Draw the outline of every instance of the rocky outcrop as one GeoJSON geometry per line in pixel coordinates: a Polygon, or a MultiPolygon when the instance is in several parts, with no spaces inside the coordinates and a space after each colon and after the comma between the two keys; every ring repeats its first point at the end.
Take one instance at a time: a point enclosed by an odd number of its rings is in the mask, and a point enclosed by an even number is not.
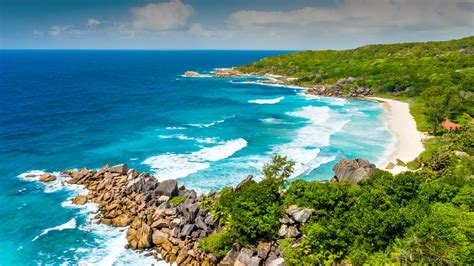
{"type": "Polygon", "coordinates": [[[220,78],[224,78],[239,77],[243,76],[243,73],[239,71],[234,68],[222,68],[218,69],[215,69],[214,76],[220,78]]]}
{"type": "Polygon", "coordinates": [[[44,182],[50,182],[56,180],[56,177],[53,175],[49,173],[45,173],[40,176],[39,181],[44,182]]]}
{"type": "Polygon", "coordinates": [[[215,69],[214,73],[212,75],[208,74],[203,74],[193,71],[186,71],[183,75],[183,76],[188,77],[207,77],[224,78],[228,78],[239,77],[248,76],[247,74],[243,74],[243,73],[234,68],[217,68],[219,69],[215,69]]]}
{"type": "Polygon", "coordinates": [[[357,80],[350,76],[349,78],[338,80],[335,84],[319,85],[315,86],[305,91],[305,94],[322,96],[335,97],[362,97],[371,95],[372,93],[371,89],[366,88],[358,86],[350,86],[357,80]],[[348,87],[349,93],[344,95],[344,87],[348,87]]]}
{"type": "Polygon", "coordinates": [[[183,75],[183,76],[188,77],[211,77],[211,76],[207,74],[203,74],[193,71],[186,71],[183,75]]]}
{"type": "Polygon", "coordinates": [[[335,171],[334,181],[344,181],[348,180],[352,184],[358,184],[362,183],[369,178],[375,172],[376,168],[375,164],[370,164],[368,160],[360,158],[357,158],[353,160],[350,160],[346,158],[342,158],[333,168],[334,173],[335,171]]]}
{"type": "Polygon", "coordinates": [[[199,207],[201,203],[193,190],[188,190],[183,186],[179,186],[175,180],[158,181],[147,173],[141,173],[133,169],[128,169],[126,164],[109,167],[108,164],[98,171],[85,168],[75,171],[63,171],[62,175],[66,176],[68,184],[83,184],[88,190],[88,195],[78,195],[72,199],[74,204],[84,204],[88,201],[92,201],[98,205],[100,211],[95,216],[96,222],[118,227],[126,227],[126,236],[129,248],[140,250],[154,251],[153,256],[180,265],[216,265],[220,262],[216,256],[203,252],[198,246],[199,240],[222,229],[214,223],[214,218],[208,209],[199,207]],[[173,207],[168,201],[176,196],[183,196],[187,200],[173,207]]]}
{"type": "Polygon", "coordinates": [[[83,204],[87,203],[87,197],[83,195],[78,195],[72,199],[72,203],[78,205],[85,205],[83,204]]]}

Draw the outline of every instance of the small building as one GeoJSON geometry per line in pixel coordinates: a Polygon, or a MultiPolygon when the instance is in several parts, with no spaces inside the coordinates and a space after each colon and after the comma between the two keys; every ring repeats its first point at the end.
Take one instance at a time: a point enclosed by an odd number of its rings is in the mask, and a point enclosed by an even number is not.
{"type": "Polygon", "coordinates": [[[462,127],[459,124],[452,122],[447,119],[441,123],[442,127],[447,130],[449,131],[453,131],[458,129],[462,127]]]}

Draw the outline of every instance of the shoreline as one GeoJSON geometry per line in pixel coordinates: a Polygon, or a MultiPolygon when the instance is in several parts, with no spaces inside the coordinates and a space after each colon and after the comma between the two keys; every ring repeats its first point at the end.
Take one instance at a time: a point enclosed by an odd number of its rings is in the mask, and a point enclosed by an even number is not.
{"type": "Polygon", "coordinates": [[[395,175],[409,169],[405,166],[396,163],[398,158],[405,164],[413,160],[418,157],[420,153],[424,151],[423,140],[426,136],[425,134],[417,130],[415,121],[409,110],[409,104],[405,102],[401,101],[377,97],[363,97],[366,99],[379,102],[384,108],[388,115],[387,120],[389,130],[396,139],[395,148],[389,157],[384,162],[382,165],[378,166],[380,169],[388,171],[395,175]],[[386,169],[389,163],[394,163],[393,169],[386,169]]]}
{"type": "MultiPolygon", "coordinates": [[[[317,93],[316,95],[327,97],[363,99],[380,103],[386,112],[387,117],[383,118],[387,123],[388,128],[391,134],[395,139],[392,152],[377,165],[377,168],[391,172],[393,174],[397,174],[408,170],[406,164],[418,157],[420,153],[424,151],[423,139],[426,139],[426,133],[419,132],[416,126],[416,122],[410,112],[409,103],[397,100],[370,96],[370,91],[368,95],[354,93],[356,94],[352,96],[346,97],[342,95],[326,95],[317,93]]],[[[283,78],[287,81],[275,82],[261,82],[257,81],[247,82],[237,82],[243,85],[247,83],[268,86],[284,87],[301,89],[307,91],[314,88],[313,86],[297,86],[287,83],[291,78],[266,73],[265,75],[254,75],[272,81],[278,80],[283,78]]],[[[352,78],[347,78],[336,83],[342,82],[344,84],[353,82],[352,78]]],[[[224,72],[231,71],[235,76],[235,68],[219,69],[224,72]]],[[[241,73],[236,76],[250,75],[241,73]]]]}

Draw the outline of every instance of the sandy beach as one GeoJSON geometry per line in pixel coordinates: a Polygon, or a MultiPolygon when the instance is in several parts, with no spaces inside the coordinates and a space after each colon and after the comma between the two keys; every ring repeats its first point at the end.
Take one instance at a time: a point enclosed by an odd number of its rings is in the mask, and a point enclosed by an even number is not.
{"type": "Polygon", "coordinates": [[[396,160],[398,159],[406,163],[416,158],[424,149],[422,142],[426,135],[423,133],[418,131],[416,127],[416,123],[409,111],[409,104],[405,102],[394,100],[375,97],[366,97],[369,99],[377,101],[383,104],[384,108],[388,111],[388,121],[389,129],[396,138],[396,143],[394,151],[388,159],[382,165],[378,165],[378,167],[384,170],[390,162],[394,163],[396,166],[392,169],[386,169],[387,170],[395,174],[407,170],[407,168],[402,166],[397,165],[396,160]]]}

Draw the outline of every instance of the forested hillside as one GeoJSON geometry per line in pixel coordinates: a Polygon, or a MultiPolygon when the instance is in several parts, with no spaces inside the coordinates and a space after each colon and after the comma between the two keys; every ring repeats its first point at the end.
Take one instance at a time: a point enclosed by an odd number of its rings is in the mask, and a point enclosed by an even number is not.
{"type": "Polygon", "coordinates": [[[271,57],[240,67],[239,70],[248,73],[262,74],[271,73],[296,78],[292,83],[309,86],[317,84],[330,84],[344,78],[353,77],[358,80],[349,86],[358,86],[371,89],[377,94],[389,97],[411,98],[414,102],[412,106],[412,112],[417,120],[419,129],[425,131],[436,131],[435,125],[440,123],[445,117],[462,124],[468,123],[474,112],[474,104],[473,100],[474,90],[474,36],[461,39],[441,42],[411,43],[376,45],[369,45],[354,49],[339,51],[332,50],[300,52],[271,57]]]}

